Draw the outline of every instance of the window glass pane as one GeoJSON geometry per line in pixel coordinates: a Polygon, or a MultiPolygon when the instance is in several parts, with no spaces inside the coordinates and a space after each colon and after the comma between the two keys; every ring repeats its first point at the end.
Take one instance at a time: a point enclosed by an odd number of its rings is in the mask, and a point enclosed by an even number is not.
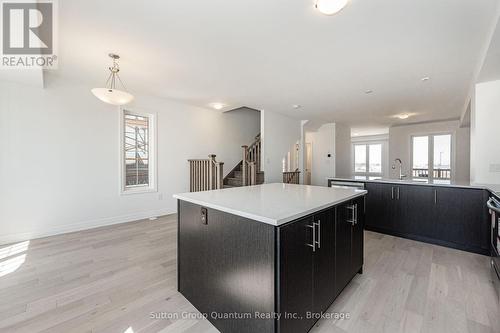
{"type": "Polygon", "coordinates": [[[149,119],[146,117],[130,114],[125,114],[124,118],[125,134],[125,145],[124,149],[125,155],[126,185],[127,187],[149,185],[149,119]]]}
{"type": "Polygon", "coordinates": [[[429,174],[429,153],[428,155],[429,149],[428,147],[429,143],[429,136],[422,136],[420,137],[413,137],[413,164],[412,169],[413,177],[420,178],[428,178],[429,174]]]}
{"type": "Polygon", "coordinates": [[[366,154],[366,145],[355,145],[355,172],[365,172],[367,171],[366,154]]]}
{"type": "Polygon", "coordinates": [[[372,173],[382,173],[382,145],[380,144],[371,144],[369,147],[369,172],[372,173]]]}
{"type": "Polygon", "coordinates": [[[434,136],[434,179],[451,179],[451,135],[438,135],[434,136]]]}

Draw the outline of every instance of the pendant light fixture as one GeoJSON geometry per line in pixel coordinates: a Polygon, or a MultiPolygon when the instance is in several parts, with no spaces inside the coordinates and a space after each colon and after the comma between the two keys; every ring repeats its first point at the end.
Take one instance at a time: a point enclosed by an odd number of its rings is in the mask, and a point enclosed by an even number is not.
{"type": "Polygon", "coordinates": [[[347,4],[349,0],[317,0],[316,5],[315,7],[322,13],[326,15],[333,15],[337,13],[343,9],[347,4]]]}
{"type": "Polygon", "coordinates": [[[109,67],[110,73],[106,82],[106,88],[95,88],[90,91],[97,97],[97,98],[106,103],[114,105],[123,105],[131,102],[135,97],[126,91],[125,87],[118,74],[120,70],[118,63],[119,55],[111,53],[110,52],[109,56],[112,60],[112,67],[109,67]],[[123,90],[116,89],[116,85],[119,82],[123,90]]]}

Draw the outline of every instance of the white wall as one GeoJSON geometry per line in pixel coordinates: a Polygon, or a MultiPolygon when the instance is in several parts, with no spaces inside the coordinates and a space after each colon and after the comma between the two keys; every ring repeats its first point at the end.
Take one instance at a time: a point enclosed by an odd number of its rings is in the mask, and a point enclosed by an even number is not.
{"type": "MultiPolygon", "coordinates": [[[[403,162],[403,173],[407,175],[411,175],[410,169],[411,153],[411,137],[415,135],[420,135],[446,133],[453,133],[452,152],[456,159],[452,159],[452,168],[454,168],[453,177],[455,181],[469,181],[470,177],[470,146],[469,142],[470,136],[470,128],[459,128],[460,120],[454,120],[452,121],[447,121],[417,124],[412,125],[391,127],[389,131],[389,166],[390,168],[395,158],[400,158],[403,162]]],[[[399,169],[393,170],[389,168],[389,173],[391,178],[399,178],[399,169]]]]}
{"type": "Polygon", "coordinates": [[[119,195],[119,123],[117,108],[100,102],[90,92],[90,87],[79,85],[73,82],[62,82],[53,77],[46,89],[42,89],[0,82],[0,244],[38,237],[176,212],[176,204],[171,194],[188,191],[189,185],[187,158],[206,158],[208,154],[215,153],[227,172],[241,159],[241,145],[251,143],[260,130],[260,116],[258,112],[247,111],[224,114],[214,111],[149,97],[136,96],[136,102],[128,108],[157,113],[158,151],[158,193],[119,195]]]}
{"type": "Polygon", "coordinates": [[[312,160],[311,181],[311,185],[326,186],[328,177],[335,177],[335,123],[328,123],[323,125],[316,131],[312,131],[306,132],[306,143],[311,143],[312,149],[312,160]]]}
{"type": "Polygon", "coordinates": [[[500,147],[498,137],[500,126],[500,81],[492,81],[478,84],[475,89],[475,96],[471,110],[471,181],[479,183],[500,184],[500,147]]]}
{"type": "Polygon", "coordinates": [[[340,123],[336,123],[335,132],[335,142],[336,158],[335,162],[336,166],[336,172],[335,176],[348,178],[352,176],[351,153],[351,129],[349,125],[340,123]]]}
{"type": "Polygon", "coordinates": [[[283,158],[287,158],[287,154],[294,151],[296,142],[301,142],[301,121],[278,113],[265,110],[261,112],[261,131],[263,147],[262,148],[262,166],[266,183],[274,183],[283,181],[282,170],[282,164],[283,158]]]}

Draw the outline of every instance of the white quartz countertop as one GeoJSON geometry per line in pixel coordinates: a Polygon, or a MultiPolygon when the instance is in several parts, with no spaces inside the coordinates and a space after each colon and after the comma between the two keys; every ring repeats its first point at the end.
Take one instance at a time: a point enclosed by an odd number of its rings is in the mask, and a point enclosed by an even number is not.
{"type": "Polygon", "coordinates": [[[174,198],[192,203],[276,226],[278,226],[321,210],[341,203],[357,197],[365,195],[368,191],[349,188],[331,188],[319,186],[274,183],[252,186],[238,187],[225,189],[190,193],[174,194],[174,198]]]}

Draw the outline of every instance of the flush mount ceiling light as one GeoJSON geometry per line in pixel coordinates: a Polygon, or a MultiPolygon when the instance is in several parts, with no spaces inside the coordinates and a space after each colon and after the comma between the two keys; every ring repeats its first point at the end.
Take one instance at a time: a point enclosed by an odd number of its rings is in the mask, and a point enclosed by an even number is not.
{"type": "Polygon", "coordinates": [[[337,13],[343,9],[347,4],[349,0],[317,0],[316,3],[315,7],[322,13],[326,15],[333,15],[337,13]]]}
{"type": "Polygon", "coordinates": [[[210,104],[210,105],[213,109],[218,110],[222,110],[225,106],[226,108],[226,104],[221,103],[217,102],[213,103],[210,104]]]}
{"type": "Polygon", "coordinates": [[[396,115],[396,117],[402,120],[408,119],[410,116],[409,114],[405,113],[403,114],[396,115]]]}
{"type": "Polygon", "coordinates": [[[421,77],[421,81],[426,82],[424,81],[429,81],[430,79],[431,78],[427,76],[422,78],[421,77]]]}
{"type": "Polygon", "coordinates": [[[104,88],[95,88],[90,91],[97,97],[97,98],[106,103],[114,105],[123,105],[131,102],[134,98],[134,96],[128,93],[125,88],[118,74],[120,70],[118,63],[119,55],[111,53],[109,55],[113,62],[112,67],[109,67],[110,74],[109,75],[104,88]],[[123,90],[116,89],[117,82],[119,82],[123,88],[123,90]]]}
{"type": "Polygon", "coordinates": [[[291,108],[296,109],[300,109],[302,106],[299,104],[295,104],[291,106],[293,107],[291,108]]]}
{"type": "Polygon", "coordinates": [[[373,93],[373,90],[367,90],[366,89],[365,94],[369,94],[373,93]]]}

